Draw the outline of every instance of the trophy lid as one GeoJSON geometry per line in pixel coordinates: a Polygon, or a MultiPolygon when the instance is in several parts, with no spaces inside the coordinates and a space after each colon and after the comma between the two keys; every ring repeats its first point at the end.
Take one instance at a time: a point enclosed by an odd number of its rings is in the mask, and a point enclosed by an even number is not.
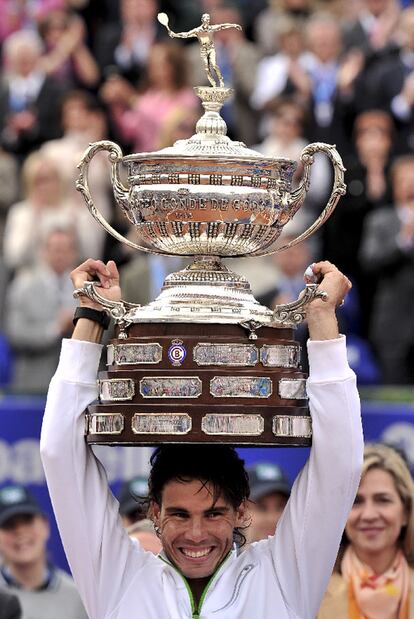
{"type": "MultiPolygon", "coordinates": [[[[175,141],[174,145],[157,151],[137,153],[126,156],[123,160],[152,160],[170,158],[193,158],[213,159],[217,162],[221,158],[239,160],[247,163],[264,162],[275,165],[275,158],[265,157],[257,151],[247,147],[243,142],[231,140],[227,135],[227,125],[219,113],[225,101],[233,95],[233,89],[222,87],[200,87],[193,88],[200,100],[205,111],[196,124],[196,133],[187,139],[175,141]]],[[[287,158],[280,157],[279,160],[296,167],[296,162],[287,158]]]]}

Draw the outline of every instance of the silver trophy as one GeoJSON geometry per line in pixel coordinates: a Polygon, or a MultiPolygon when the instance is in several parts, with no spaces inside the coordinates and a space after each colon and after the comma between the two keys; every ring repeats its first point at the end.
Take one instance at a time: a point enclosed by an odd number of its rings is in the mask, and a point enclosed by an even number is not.
{"type": "MultiPolygon", "coordinates": [[[[260,304],[253,296],[249,282],[222,263],[222,258],[246,256],[266,256],[278,251],[284,251],[311,236],[328,219],[345,190],[343,162],[334,146],[316,142],[305,147],[300,157],[304,173],[298,187],[294,188],[292,180],[298,162],[283,158],[269,158],[227,137],[227,127],[219,111],[233,91],[225,87],[216,60],[213,36],[218,29],[241,26],[233,24],[211,25],[209,14],[203,15],[201,25],[189,32],[175,33],[169,28],[167,15],[160,13],[157,19],[166,26],[171,37],[197,37],[201,47],[201,55],[211,87],[195,87],[205,112],[196,124],[196,133],[189,139],[177,141],[173,146],[154,152],[124,156],[119,146],[111,141],[102,141],[89,145],[79,165],[80,174],[76,186],[82,193],[91,214],[112,236],[134,249],[156,254],[194,257],[193,262],[186,268],[167,276],[159,296],[145,307],[124,301],[110,302],[100,295],[97,284],[89,281],[78,293],[99,302],[111,314],[117,326],[118,342],[111,345],[109,364],[118,368],[115,351],[124,356],[132,353],[128,346],[135,346],[133,359],[127,367],[145,366],[136,347],[134,327],[166,324],[181,325],[239,325],[246,333],[245,340],[257,340],[260,329],[270,327],[282,334],[299,324],[306,316],[306,305],[316,296],[323,296],[316,284],[308,284],[297,301],[270,309],[260,304]],[[324,152],[333,164],[334,180],[331,195],[321,214],[307,230],[286,244],[277,243],[283,228],[303,205],[309,186],[314,154],[324,152]],[[112,228],[94,203],[88,184],[88,169],[92,158],[101,151],[108,151],[111,168],[112,186],[116,202],[135,229],[136,241],[131,241],[112,228]],[[127,169],[126,185],[121,179],[121,166],[127,169]]],[[[204,345],[203,354],[211,354],[211,365],[222,368],[236,365],[233,358],[245,358],[244,367],[248,367],[252,352],[233,334],[232,357],[229,350],[219,353],[204,345]],[[222,362],[231,355],[230,364],[222,362]]],[[[104,382],[104,399],[113,385],[116,393],[124,389],[130,402],[145,399],[150,377],[147,372],[143,386],[133,387],[134,380],[114,378],[112,383],[104,382]]],[[[202,380],[192,375],[182,389],[191,391],[202,380]]],[[[292,350],[292,341],[284,346],[275,345],[284,359],[292,350]]],[[[223,389],[216,374],[210,379],[209,391],[223,389]]],[[[257,350],[257,361],[263,368],[262,349],[257,350]]],[[[157,352],[163,343],[151,342],[157,352]]],[[[90,434],[97,436],[95,421],[90,434]]],[[[298,368],[298,364],[287,365],[278,367],[298,368]]],[[[300,379],[299,388],[303,392],[303,378],[300,379]]],[[[194,368],[198,358],[193,351],[194,368]]],[[[250,383],[254,395],[256,382],[250,383]]],[[[233,397],[243,398],[243,394],[235,393],[233,397]]],[[[264,349],[271,346],[267,338],[264,349]]],[[[219,420],[225,428],[228,421],[219,420]]],[[[293,344],[293,355],[298,351],[293,344]]]]}

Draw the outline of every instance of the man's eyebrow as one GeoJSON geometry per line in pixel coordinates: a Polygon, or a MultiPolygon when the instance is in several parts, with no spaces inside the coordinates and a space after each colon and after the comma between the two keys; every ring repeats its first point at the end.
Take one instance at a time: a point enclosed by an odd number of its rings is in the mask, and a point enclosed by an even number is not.
{"type": "Polygon", "coordinates": [[[217,506],[214,505],[204,511],[204,513],[210,513],[215,512],[226,513],[229,511],[229,507],[227,505],[223,505],[217,506]]]}
{"type": "Polygon", "coordinates": [[[189,513],[187,509],[182,507],[176,506],[170,506],[165,509],[166,513],[173,513],[178,512],[187,514],[189,513]]]}

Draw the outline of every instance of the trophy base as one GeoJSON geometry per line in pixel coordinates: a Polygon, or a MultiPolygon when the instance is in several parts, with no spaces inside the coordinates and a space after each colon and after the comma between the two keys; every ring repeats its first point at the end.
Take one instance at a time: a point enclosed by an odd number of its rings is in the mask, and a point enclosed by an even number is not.
{"type": "Polygon", "coordinates": [[[128,445],[156,445],[166,443],[227,443],[238,446],[309,446],[311,442],[311,419],[307,404],[306,377],[300,370],[300,346],[293,339],[293,329],[262,327],[257,331],[257,339],[251,341],[242,326],[232,324],[160,323],[151,322],[130,325],[128,339],[114,338],[108,346],[108,369],[99,375],[99,401],[92,403],[86,411],[86,439],[89,444],[128,445]]]}
{"type": "Polygon", "coordinates": [[[75,290],[74,297],[85,296],[98,303],[109,312],[119,329],[118,338],[124,340],[128,339],[131,326],[139,324],[182,323],[236,325],[243,327],[249,332],[249,339],[253,340],[257,339],[256,331],[261,327],[269,327],[280,330],[297,327],[305,318],[307,304],[317,297],[327,300],[327,292],[319,291],[317,284],[308,284],[297,300],[287,304],[278,305],[272,310],[262,305],[254,298],[248,281],[242,276],[238,275],[223,265],[218,257],[197,256],[193,263],[183,270],[168,276],[158,297],[147,305],[138,305],[121,300],[115,301],[108,300],[99,293],[97,283],[92,281],[85,282],[83,288],[75,290]]]}
{"type": "Polygon", "coordinates": [[[144,306],[136,306],[131,308],[124,318],[130,323],[163,322],[177,322],[216,323],[237,324],[253,320],[266,326],[275,321],[273,311],[259,303],[254,297],[249,283],[246,278],[232,271],[222,263],[219,257],[211,256],[197,256],[192,263],[181,271],[168,275],[165,280],[161,292],[155,300],[144,306]]]}

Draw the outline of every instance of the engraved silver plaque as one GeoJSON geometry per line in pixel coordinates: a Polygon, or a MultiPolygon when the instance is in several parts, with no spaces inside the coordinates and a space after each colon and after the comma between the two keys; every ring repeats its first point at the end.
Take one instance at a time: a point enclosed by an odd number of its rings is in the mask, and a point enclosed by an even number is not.
{"type": "Polygon", "coordinates": [[[258,350],[256,346],[252,344],[212,343],[199,343],[194,347],[193,354],[194,361],[200,366],[208,366],[212,365],[223,366],[239,366],[243,367],[256,365],[258,361],[258,350]]]}
{"type": "Polygon", "coordinates": [[[210,392],[213,397],[222,398],[268,398],[272,393],[272,380],[268,377],[238,376],[215,376],[210,382],[210,392]]]}
{"type": "Polygon", "coordinates": [[[98,380],[99,397],[102,402],[123,401],[132,400],[135,393],[135,388],[134,381],[129,378],[123,378],[121,379],[106,379],[98,380]]]}
{"type": "Polygon", "coordinates": [[[197,376],[181,377],[170,377],[156,376],[154,377],[144,377],[140,382],[140,393],[143,398],[198,398],[202,392],[202,382],[197,376]]]}
{"type": "Polygon", "coordinates": [[[312,421],[310,416],[290,416],[273,416],[272,427],[273,434],[278,437],[297,438],[311,438],[312,434],[312,421]]]}
{"type": "Polygon", "coordinates": [[[192,430],[192,421],[190,415],[183,413],[169,414],[147,413],[136,413],[132,419],[132,431],[136,434],[168,434],[181,435],[186,434],[192,430]]]}
{"type": "Polygon", "coordinates": [[[284,379],[280,379],[279,384],[279,396],[284,399],[307,399],[306,384],[306,379],[302,378],[298,378],[290,379],[286,378],[284,379]]]}
{"type": "Polygon", "coordinates": [[[201,427],[203,432],[208,435],[229,435],[258,436],[262,434],[264,430],[264,420],[262,416],[258,414],[207,414],[202,419],[201,427]]]}
{"type": "Polygon", "coordinates": [[[296,368],[299,366],[300,358],[300,347],[292,345],[263,345],[260,351],[260,360],[263,365],[267,367],[273,367],[296,368]]]}
{"type": "Polygon", "coordinates": [[[88,429],[90,434],[102,435],[103,434],[122,434],[124,427],[124,416],[119,413],[102,413],[98,414],[92,414],[88,416],[89,420],[88,429]]]}
{"type": "Polygon", "coordinates": [[[129,344],[110,344],[107,348],[107,365],[117,364],[118,365],[141,364],[157,364],[161,362],[162,358],[162,346],[157,343],[133,343],[129,344]]]}

